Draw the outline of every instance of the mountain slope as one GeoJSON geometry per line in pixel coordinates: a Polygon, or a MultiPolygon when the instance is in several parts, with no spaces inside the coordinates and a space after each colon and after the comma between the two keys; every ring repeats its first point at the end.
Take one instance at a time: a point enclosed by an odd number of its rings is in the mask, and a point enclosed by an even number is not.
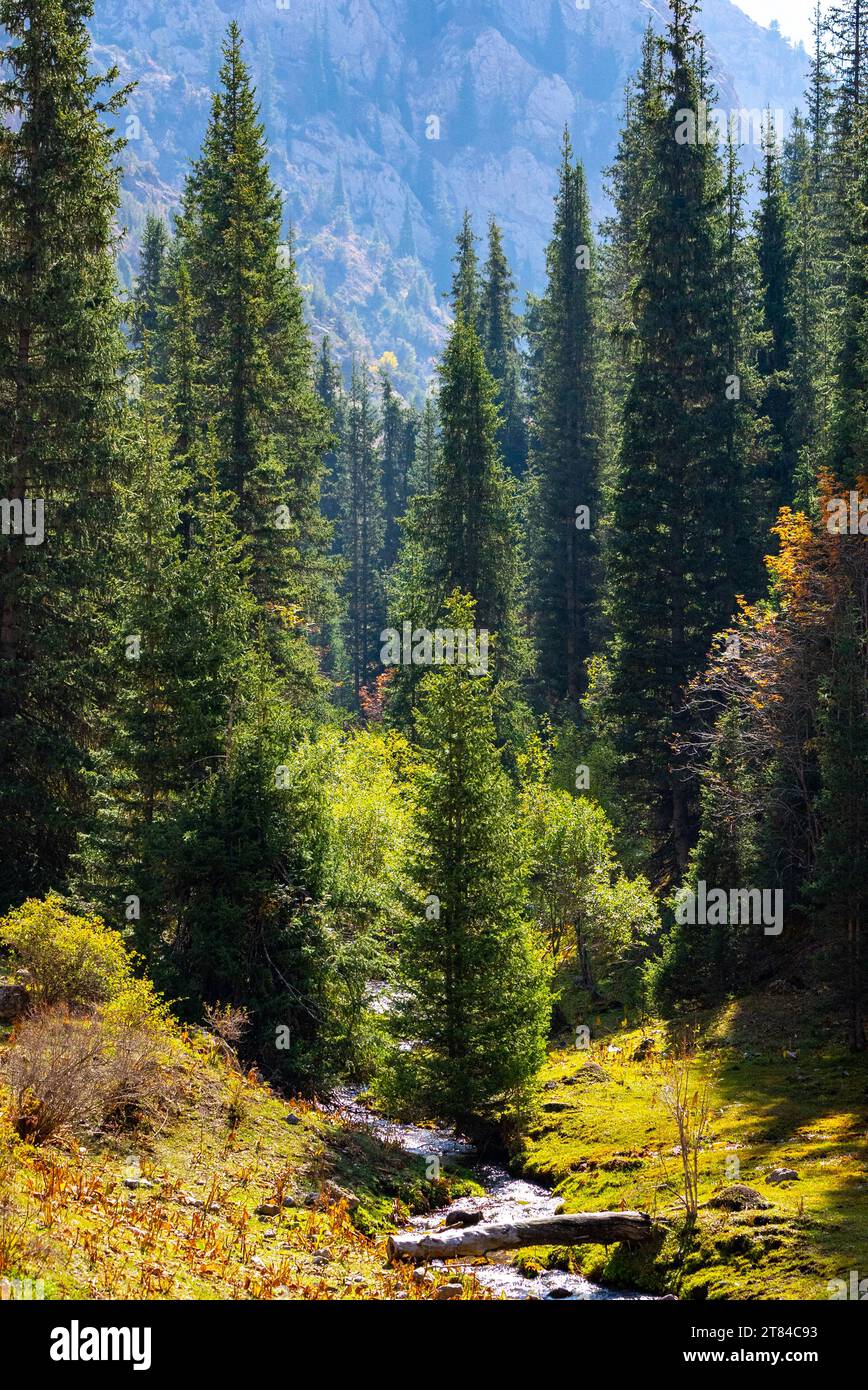
{"type": "MultiPolygon", "coordinates": [[[[180,0],[98,1],[93,28],[99,61],[117,61],[124,78],[139,83],[129,106],[124,219],[130,231],[125,274],[135,267],[135,239],[148,205],[170,210],[203,132],[219,61],[220,38],[230,17],[241,23],[267,124],[275,177],[284,190],[314,324],[372,359],[393,350],[405,390],[425,379],[443,338],[446,320],[440,295],[448,279],[452,239],[463,208],[470,207],[482,232],[489,213],[497,214],[522,290],[541,288],[561,131],[569,123],[577,151],[586,164],[595,205],[602,208],[602,173],[615,149],[625,82],[637,66],[642,35],[650,18],[659,29],[667,10],[662,0],[427,0],[180,0]]],[[[804,86],[805,55],[772,31],[761,28],[727,0],[708,0],[702,22],[722,107],[792,111],[804,86]]]]}

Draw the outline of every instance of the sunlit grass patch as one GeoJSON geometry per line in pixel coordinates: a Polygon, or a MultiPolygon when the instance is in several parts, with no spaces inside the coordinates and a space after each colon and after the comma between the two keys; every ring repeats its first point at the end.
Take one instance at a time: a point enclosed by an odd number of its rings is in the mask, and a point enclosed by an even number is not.
{"type": "MultiPolygon", "coordinates": [[[[697,1089],[708,1082],[711,1111],[710,1130],[698,1156],[700,1212],[695,1229],[685,1231],[678,1137],[660,1098],[668,1052],[675,1050],[674,1031],[658,1019],[638,1029],[612,1013],[594,1018],[589,1052],[570,1046],[553,1048],[544,1073],[543,1108],[526,1142],[523,1160],[526,1171],[553,1185],[569,1210],[640,1208],[665,1223],[658,1245],[637,1250],[584,1248],[568,1255],[569,1267],[595,1278],[654,1292],[672,1292],[687,1298],[826,1298],[828,1280],[868,1266],[868,1061],[843,1050],[827,1012],[798,1000],[758,997],[711,1011],[697,1019],[688,1063],[697,1089]],[[717,1190],[737,1181],[754,1188],[773,1205],[769,1211],[720,1212],[705,1205],[717,1190]],[[606,1081],[582,1079],[588,1062],[604,1070],[606,1081]],[[775,1170],[795,1170],[797,1179],[775,1182],[775,1170]]],[[[565,1267],[563,1253],[523,1252],[522,1264],[565,1267]]]]}

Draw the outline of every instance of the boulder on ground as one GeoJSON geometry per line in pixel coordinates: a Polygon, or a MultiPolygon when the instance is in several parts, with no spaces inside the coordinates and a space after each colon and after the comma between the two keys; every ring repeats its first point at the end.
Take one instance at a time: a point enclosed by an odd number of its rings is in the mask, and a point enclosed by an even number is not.
{"type": "Polygon", "coordinates": [[[333,1180],[327,1180],[323,1185],[321,1192],[315,1195],[312,1205],[335,1204],[342,1202],[346,1203],[348,1210],[353,1211],[357,1209],[360,1201],[359,1197],[333,1180]]]}
{"type": "Polygon", "coordinates": [[[0,1022],[13,1022],[25,1012],[29,1001],[29,992],[25,985],[18,983],[12,984],[0,983],[0,1022]]]}
{"type": "Polygon", "coordinates": [[[442,1285],[435,1289],[433,1296],[434,1300],[439,1301],[460,1299],[463,1292],[463,1285],[460,1283],[448,1283],[442,1285]]]}
{"type": "Polygon", "coordinates": [[[766,1181],[770,1184],[778,1184],[787,1181],[791,1181],[798,1180],[798,1174],[793,1168],[778,1168],[771,1171],[767,1176],[766,1181]]]}

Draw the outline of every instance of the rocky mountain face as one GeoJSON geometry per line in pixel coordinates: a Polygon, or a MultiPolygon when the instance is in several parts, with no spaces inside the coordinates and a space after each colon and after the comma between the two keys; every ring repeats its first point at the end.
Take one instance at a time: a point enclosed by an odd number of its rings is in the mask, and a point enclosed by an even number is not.
{"type": "MultiPolygon", "coordinates": [[[[638,64],[642,34],[650,18],[660,28],[666,13],[665,0],[269,0],[98,0],[93,30],[99,63],[117,62],[124,80],[138,83],[120,130],[128,136],[123,217],[128,229],[122,271],[135,273],[137,236],[148,208],[172,211],[189,161],[199,147],[219,66],[221,36],[230,18],[239,20],[256,80],[270,144],[273,174],[282,189],[315,332],[330,331],[345,356],[354,350],[372,362],[388,352],[397,358],[396,381],[406,394],[417,394],[443,341],[447,320],[443,305],[455,232],[465,205],[482,233],[490,213],[496,214],[522,291],[541,288],[562,130],[568,124],[578,153],[585,163],[596,208],[603,211],[603,172],[614,151],[623,105],[623,87],[638,64]]],[[[721,108],[791,110],[801,99],[807,60],[775,31],[759,27],[727,0],[705,0],[703,23],[721,108]]]]}

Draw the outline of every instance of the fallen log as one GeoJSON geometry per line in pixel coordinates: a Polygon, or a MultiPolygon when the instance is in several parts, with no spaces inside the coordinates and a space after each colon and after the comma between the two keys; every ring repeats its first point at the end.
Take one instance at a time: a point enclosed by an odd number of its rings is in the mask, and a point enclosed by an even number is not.
{"type": "Polygon", "coordinates": [[[641,1242],[650,1238],[654,1229],[650,1216],[639,1212],[600,1212],[596,1213],[574,1213],[521,1219],[509,1222],[482,1223],[471,1227],[428,1232],[413,1231],[390,1236],[387,1247],[389,1260],[420,1260],[468,1255],[482,1255],[492,1251],[539,1245],[612,1244],[620,1241],[641,1242]]]}

